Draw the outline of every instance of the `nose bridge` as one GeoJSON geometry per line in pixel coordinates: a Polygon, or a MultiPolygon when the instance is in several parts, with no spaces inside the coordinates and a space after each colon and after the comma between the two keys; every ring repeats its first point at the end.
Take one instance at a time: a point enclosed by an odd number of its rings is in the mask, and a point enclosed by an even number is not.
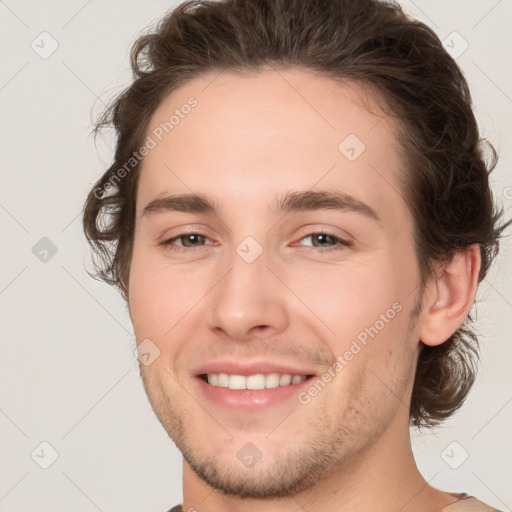
{"type": "Polygon", "coordinates": [[[233,251],[227,259],[228,271],[215,288],[210,308],[209,317],[210,328],[221,329],[233,339],[246,339],[254,334],[253,328],[257,326],[260,335],[261,327],[265,326],[267,331],[274,333],[285,328],[287,321],[286,307],[282,288],[273,274],[267,267],[270,262],[270,256],[254,238],[247,236],[233,251]]]}

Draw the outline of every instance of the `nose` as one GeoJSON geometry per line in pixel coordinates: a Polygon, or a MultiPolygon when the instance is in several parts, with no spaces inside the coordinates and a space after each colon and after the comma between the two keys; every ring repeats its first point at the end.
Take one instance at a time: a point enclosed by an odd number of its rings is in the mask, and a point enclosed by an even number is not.
{"type": "Polygon", "coordinates": [[[286,330],[289,320],[286,301],[287,291],[282,282],[277,278],[275,269],[270,270],[267,266],[269,262],[264,251],[255,261],[248,263],[234,251],[229,263],[228,270],[212,291],[211,301],[208,306],[207,321],[209,328],[231,339],[239,341],[247,341],[255,337],[271,337],[286,330]]]}

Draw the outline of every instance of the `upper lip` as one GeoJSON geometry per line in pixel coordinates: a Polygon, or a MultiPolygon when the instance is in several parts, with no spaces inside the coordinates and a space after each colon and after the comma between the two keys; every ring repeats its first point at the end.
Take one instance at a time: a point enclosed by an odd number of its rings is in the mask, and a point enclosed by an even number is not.
{"type": "Polygon", "coordinates": [[[261,361],[259,362],[244,363],[231,361],[214,361],[201,366],[195,369],[193,373],[197,375],[225,373],[232,375],[240,375],[247,376],[257,374],[263,374],[274,373],[296,375],[315,375],[316,371],[310,368],[306,368],[278,363],[261,361]]]}

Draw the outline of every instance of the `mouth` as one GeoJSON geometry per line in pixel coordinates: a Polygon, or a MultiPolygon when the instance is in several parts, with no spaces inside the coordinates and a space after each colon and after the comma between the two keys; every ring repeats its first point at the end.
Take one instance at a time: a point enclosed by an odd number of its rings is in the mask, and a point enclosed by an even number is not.
{"type": "Polygon", "coordinates": [[[219,373],[204,373],[196,375],[196,380],[198,391],[209,403],[224,410],[228,410],[237,414],[241,413],[250,414],[262,413],[271,408],[286,405],[298,400],[300,392],[310,385],[315,375],[309,374],[301,374],[261,373],[246,375],[219,373]]]}
{"type": "Polygon", "coordinates": [[[244,375],[221,373],[200,374],[198,377],[210,386],[223,388],[227,388],[231,390],[255,390],[274,389],[280,387],[287,387],[296,385],[314,377],[314,375],[305,375],[283,374],[275,373],[260,373],[249,375],[244,375]]]}

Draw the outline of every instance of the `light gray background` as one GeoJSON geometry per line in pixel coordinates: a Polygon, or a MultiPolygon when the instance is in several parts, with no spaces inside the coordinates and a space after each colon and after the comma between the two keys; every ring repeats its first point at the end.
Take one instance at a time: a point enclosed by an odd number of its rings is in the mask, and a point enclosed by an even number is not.
{"type": "MultiPolygon", "coordinates": [[[[182,500],[181,455],[156,419],[146,399],[133,353],[134,337],[124,303],[114,290],[89,278],[84,267],[90,268],[89,251],[82,233],[80,214],[87,191],[110,163],[114,145],[107,139],[95,146],[90,136],[91,116],[130,82],[128,51],[137,34],[175,5],[173,1],[79,0],[68,1],[0,0],[1,69],[0,73],[1,157],[0,219],[1,233],[0,297],[2,353],[0,360],[0,511],[146,511],[162,512],[182,500]],[[59,251],[43,263],[31,250],[45,236],[59,251]],[[45,60],[30,47],[34,40],[40,52],[50,49],[51,39],[39,35],[46,30],[60,46],[45,60]],[[59,456],[46,470],[39,465],[51,463],[51,448],[41,442],[48,442],[59,456]]],[[[510,437],[512,418],[512,384],[510,379],[512,312],[511,243],[505,239],[499,259],[487,281],[479,290],[478,327],[482,334],[482,363],[478,381],[463,409],[441,429],[412,436],[418,463],[426,479],[442,490],[468,492],[504,511],[512,510],[512,444],[510,437]]],[[[426,22],[458,52],[470,45],[457,59],[468,77],[483,135],[493,140],[502,158],[491,180],[497,197],[512,215],[511,134],[512,124],[512,0],[414,0],[402,2],[407,11],[426,22]]]]}

